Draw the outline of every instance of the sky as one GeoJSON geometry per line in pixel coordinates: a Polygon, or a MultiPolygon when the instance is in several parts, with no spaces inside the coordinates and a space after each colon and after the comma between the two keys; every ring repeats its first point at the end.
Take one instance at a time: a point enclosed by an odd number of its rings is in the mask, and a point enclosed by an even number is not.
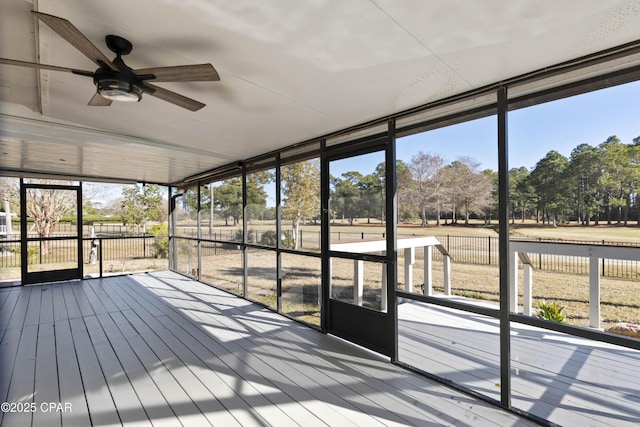
{"type": "MultiPolygon", "coordinates": [[[[634,137],[640,137],[640,82],[635,82],[510,112],[508,116],[509,168],[525,166],[530,169],[551,150],[556,150],[568,158],[577,144],[586,143],[595,146],[607,140],[609,136],[615,135],[624,143],[631,144],[634,137]]],[[[419,151],[441,155],[448,163],[462,156],[468,156],[481,164],[480,169],[491,169],[497,171],[497,118],[493,116],[398,139],[397,144],[397,158],[407,162],[419,151]]],[[[373,172],[383,158],[380,153],[340,161],[331,164],[331,175],[340,176],[343,172],[356,170],[366,175],[373,172]]]]}

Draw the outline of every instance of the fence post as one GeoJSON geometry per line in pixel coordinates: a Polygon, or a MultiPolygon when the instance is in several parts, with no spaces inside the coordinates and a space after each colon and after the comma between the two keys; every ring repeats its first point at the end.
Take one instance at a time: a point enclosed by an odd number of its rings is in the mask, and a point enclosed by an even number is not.
{"type": "MultiPolygon", "coordinates": [[[[540,252],[538,255],[538,270],[542,270],[542,255],[540,252]]],[[[538,238],[538,241],[542,241],[542,238],[538,238]]]]}
{"type": "Polygon", "coordinates": [[[491,265],[491,236],[488,236],[488,265],[491,265]]]}

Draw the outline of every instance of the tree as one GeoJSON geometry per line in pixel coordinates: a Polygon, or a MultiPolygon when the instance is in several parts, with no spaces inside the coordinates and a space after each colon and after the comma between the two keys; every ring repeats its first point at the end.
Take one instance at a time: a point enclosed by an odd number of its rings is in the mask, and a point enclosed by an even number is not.
{"type": "Polygon", "coordinates": [[[555,227],[560,216],[565,214],[568,210],[567,183],[567,178],[565,172],[568,166],[568,159],[557,151],[553,150],[547,153],[545,157],[537,162],[531,174],[531,184],[535,190],[537,196],[538,210],[543,216],[543,224],[545,220],[550,224],[552,220],[555,227]]]}
{"type": "MultiPolygon", "coordinates": [[[[242,177],[234,177],[224,181],[218,186],[213,186],[214,205],[218,207],[222,215],[225,219],[225,224],[229,225],[228,219],[232,217],[234,226],[238,225],[243,215],[243,200],[242,177]]],[[[246,215],[249,220],[259,217],[262,211],[266,207],[267,194],[264,189],[264,185],[273,179],[272,173],[265,171],[252,173],[247,175],[246,192],[247,190],[247,210],[246,215]]]]}
{"type": "Polygon", "coordinates": [[[245,217],[249,222],[254,219],[261,218],[266,207],[267,194],[263,186],[273,180],[273,173],[270,171],[257,171],[246,175],[246,182],[247,200],[245,217]]]}
{"type": "MultiPolygon", "coordinates": [[[[408,219],[415,217],[415,209],[408,198],[408,194],[404,190],[411,185],[412,178],[408,166],[400,159],[396,159],[396,180],[398,212],[399,220],[408,219]]],[[[385,198],[386,191],[385,187],[386,179],[386,166],[384,161],[377,165],[373,175],[376,180],[374,184],[375,188],[373,190],[380,212],[381,224],[384,220],[386,211],[385,203],[386,197],[385,198]]]]}
{"type": "Polygon", "coordinates": [[[443,158],[437,155],[433,155],[420,151],[412,157],[410,162],[407,166],[412,179],[408,184],[406,188],[400,191],[418,208],[422,219],[421,226],[426,228],[427,222],[427,212],[429,208],[435,207],[437,211],[437,225],[439,225],[440,215],[440,203],[444,182],[445,184],[444,162],[443,158]]]}
{"type": "Polygon", "coordinates": [[[529,171],[525,166],[518,168],[513,168],[509,170],[509,194],[511,223],[515,223],[516,213],[518,213],[521,217],[523,223],[525,219],[525,212],[533,196],[533,190],[528,181],[529,175],[529,171]]]}
{"type": "Polygon", "coordinates": [[[299,227],[304,218],[310,218],[319,215],[320,207],[320,163],[318,158],[281,166],[282,210],[283,219],[290,219],[292,222],[292,239],[293,249],[298,249],[299,245],[299,227]]]}
{"type": "Polygon", "coordinates": [[[484,213],[486,209],[490,208],[492,204],[492,197],[493,181],[490,175],[479,171],[480,163],[469,157],[462,157],[455,161],[448,167],[447,186],[450,190],[449,192],[454,213],[456,209],[460,209],[465,218],[465,225],[469,224],[469,217],[472,212],[479,213],[484,213]]]}
{"type": "MultiPolygon", "coordinates": [[[[26,207],[27,215],[32,219],[34,228],[40,237],[52,237],[56,228],[63,216],[75,214],[76,200],[76,194],[74,191],[46,188],[28,188],[26,191],[26,207]]],[[[41,249],[41,254],[47,254],[51,252],[50,245],[50,241],[46,240],[42,242],[41,249]]],[[[52,184],[55,182],[48,180],[41,180],[40,184],[52,184]]],[[[58,180],[57,184],[61,184],[58,180]]]]}
{"type": "Polygon", "coordinates": [[[594,214],[597,222],[601,197],[601,186],[600,181],[602,173],[601,168],[602,163],[600,154],[596,148],[588,144],[582,143],[572,150],[569,163],[566,172],[568,182],[568,186],[575,204],[575,211],[578,221],[588,226],[594,214]]]}
{"type": "Polygon", "coordinates": [[[233,220],[233,226],[237,225],[242,214],[242,179],[239,177],[235,177],[222,182],[222,184],[214,188],[214,203],[218,206],[221,213],[225,219],[225,225],[229,225],[227,220],[230,216],[233,220]]]}
{"type": "MultiPolygon", "coordinates": [[[[619,224],[622,220],[626,226],[628,223],[628,214],[631,203],[631,196],[637,188],[638,182],[640,179],[640,173],[637,162],[638,161],[637,146],[624,144],[615,136],[611,136],[606,141],[599,145],[603,159],[603,171],[601,180],[607,197],[608,214],[612,208],[617,209],[617,220],[619,224]]],[[[610,216],[608,215],[608,222],[610,223],[610,216]]]]}
{"type": "Polygon", "coordinates": [[[152,221],[164,222],[167,214],[163,208],[163,200],[160,186],[153,184],[146,185],[124,186],[122,190],[121,214],[124,225],[135,226],[138,233],[141,226],[145,232],[147,222],[152,221]]]}
{"type": "Polygon", "coordinates": [[[341,214],[342,219],[348,218],[350,225],[353,225],[354,219],[358,217],[361,211],[360,206],[361,197],[360,190],[361,181],[363,176],[360,172],[354,171],[350,171],[342,174],[342,178],[331,178],[333,190],[331,197],[331,209],[341,214]]]}

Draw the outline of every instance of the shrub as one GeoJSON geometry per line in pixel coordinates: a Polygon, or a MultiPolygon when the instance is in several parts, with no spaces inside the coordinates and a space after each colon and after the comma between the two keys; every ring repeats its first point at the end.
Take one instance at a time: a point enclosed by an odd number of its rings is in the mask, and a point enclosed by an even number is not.
{"type": "Polygon", "coordinates": [[[262,233],[259,244],[263,245],[268,246],[276,246],[277,238],[276,232],[272,230],[269,230],[262,233]]]}
{"type": "Polygon", "coordinates": [[[565,317],[563,313],[564,307],[560,306],[555,303],[548,303],[544,301],[539,301],[537,305],[537,313],[539,317],[548,320],[561,323],[564,323],[565,317]]]}
{"type": "MultiPolygon", "coordinates": [[[[27,264],[31,264],[35,262],[37,259],[37,255],[39,254],[39,250],[38,247],[33,246],[29,246],[28,248],[27,246],[27,264]]],[[[17,247],[13,249],[13,253],[20,254],[21,252],[21,247],[17,247]]]]}
{"type": "Polygon", "coordinates": [[[155,258],[167,258],[169,249],[168,224],[157,224],[152,226],[148,229],[148,233],[154,236],[154,247],[156,251],[155,258]]]}
{"type": "MultiPolygon", "coordinates": [[[[262,233],[260,240],[260,245],[275,247],[277,242],[277,233],[273,230],[269,230],[262,233]]],[[[282,232],[281,241],[281,246],[288,248],[293,247],[292,235],[290,230],[286,230],[282,232]]]]}

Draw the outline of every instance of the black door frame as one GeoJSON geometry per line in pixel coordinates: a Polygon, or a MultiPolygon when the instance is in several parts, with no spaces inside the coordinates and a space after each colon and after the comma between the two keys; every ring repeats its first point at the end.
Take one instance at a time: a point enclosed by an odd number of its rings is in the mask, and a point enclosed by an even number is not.
{"type": "Polygon", "coordinates": [[[34,184],[24,183],[22,178],[20,181],[20,198],[21,204],[20,208],[21,222],[21,281],[23,285],[79,279],[83,278],[83,251],[82,218],[82,184],[71,185],[34,184]],[[38,189],[76,191],[76,214],[77,230],[75,238],[69,237],[28,237],[27,218],[27,189],[38,189]],[[69,269],[50,270],[37,272],[28,272],[28,243],[35,241],[39,242],[44,240],[48,241],[69,240],[76,240],[77,244],[77,266],[69,269]]]}
{"type": "Polygon", "coordinates": [[[395,168],[386,171],[385,184],[386,204],[386,235],[388,241],[386,255],[380,256],[339,252],[330,250],[330,225],[329,202],[330,193],[329,168],[330,162],[365,154],[381,151],[385,154],[385,163],[395,164],[395,124],[392,120],[389,125],[389,132],[372,136],[350,144],[327,148],[326,141],[322,142],[321,154],[322,258],[323,289],[322,298],[322,330],[388,356],[393,360],[397,360],[397,328],[395,290],[396,276],[395,243],[395,168]],[[387,311],[379,311],[333,299],[330,294],[331,272],[331,257],[341,258],[358,259],[386,264],[387,284],[387,311]]]}

